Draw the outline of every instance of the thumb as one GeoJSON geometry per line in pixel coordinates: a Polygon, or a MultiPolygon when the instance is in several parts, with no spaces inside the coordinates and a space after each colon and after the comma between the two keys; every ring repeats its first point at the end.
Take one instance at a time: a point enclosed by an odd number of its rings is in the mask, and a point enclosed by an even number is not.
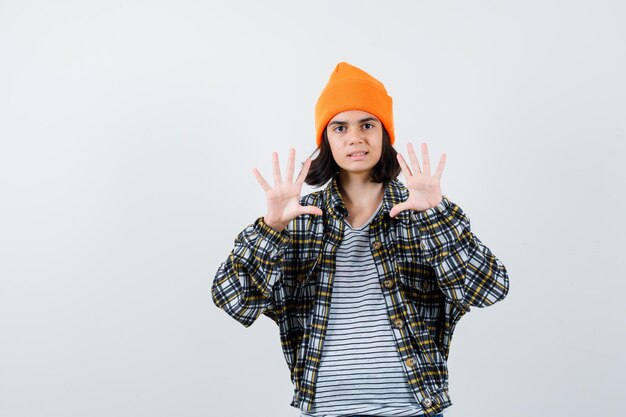
{"type": "Polygon", "coordinates": [[[390,217],[395,217],[398,213],[402,212],[402,211],[410,209],[409,204],[406,202],[402,202],[393,206],[389,213],[390,217]]]}
{"type": "Polygon", "coordinates": [[[310,205],[311,206],[305,206],[301,208],[300,214],[304,214],[321,215],[323,214],[323,211],[318,207],[310,205]]]}

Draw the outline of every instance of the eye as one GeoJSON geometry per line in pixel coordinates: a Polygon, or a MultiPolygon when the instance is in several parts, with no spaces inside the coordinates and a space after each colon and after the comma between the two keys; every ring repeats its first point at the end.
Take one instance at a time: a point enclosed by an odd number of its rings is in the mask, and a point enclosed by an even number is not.
{"type": "Polygon", "coordinates": [[[376,127],[372,124],[370,123],[367,123],[363,124],[363,127],[366,129],[370,129],[376,127]]]}
{"type": "Polygon", "coordinates": [[[339,125],[337,126],[333,129],[333,131],[338,132],[343,132],[345,128],[345,126],[339,125]],[[338,129],[342,129],[343,130],[338,130],[338,129]]]}

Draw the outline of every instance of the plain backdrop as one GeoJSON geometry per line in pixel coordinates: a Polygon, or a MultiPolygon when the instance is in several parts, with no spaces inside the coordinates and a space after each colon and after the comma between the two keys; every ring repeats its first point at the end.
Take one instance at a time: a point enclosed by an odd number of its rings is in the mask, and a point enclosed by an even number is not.
{"type": "Polygon", "coordinates": [[[289,406],[293,392],[276,325],[264,315],[247,330],[212,303],[209,290],[219,264],[227,258],[237,234],[265,212],[265,195],[251,172],[255,166],[271,181],[271,151],[279,152],[284,170],[288,149],[294,146],[299,163],[314,151],[314,105],[336,64],[344,60],[382,80],[394,101],[397,149],[406,156],[406,144],[427,142],[432,160],[448,154],[441,190],[468,214],[473,231],[509,269],[510,293],[504,301],[486,309],[473,309],[457,326],[449,360],[451,405],[447,417],[617,416],[626,381],[624,283],[626,92],[626,6],[621,1],[218,1],[0,1],[0,416],[120,416],[299,416],[298,410],[289,406]]]}

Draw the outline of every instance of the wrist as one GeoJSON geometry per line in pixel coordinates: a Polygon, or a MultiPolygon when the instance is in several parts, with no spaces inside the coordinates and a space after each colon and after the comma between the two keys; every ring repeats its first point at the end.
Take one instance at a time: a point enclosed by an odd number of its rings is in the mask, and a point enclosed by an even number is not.
{"type": "Polygon", "coordinates": [[[259,217],[255,222],[254,226],[258,234],[269,242],[271,246],[280,246],[291,241],[291,236],[288,230],[285,229],[283,230],[274,229],[265,222],[264,217],[259,217]]]}
{"type": "Polygon", "coordinates": [[[287,224],[285,224],[269,221],[265,216],[263,219],[265,224],[271,228],[279,232],[282,232],[287,226],[287,224]]]}

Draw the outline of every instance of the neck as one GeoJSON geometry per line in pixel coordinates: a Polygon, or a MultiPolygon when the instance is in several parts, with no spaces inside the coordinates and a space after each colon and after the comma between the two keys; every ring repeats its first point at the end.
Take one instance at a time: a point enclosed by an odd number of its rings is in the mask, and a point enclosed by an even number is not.
{"type": "Polygon", "coordinates": [[[382,200],[384,193],[384,184],[372,182],[369,177],[369,173],[362,174],[347,174],[344,172],[340,172],[338,180],[338,187],[345,204],[351,207],[355,207],[369,206],[375,203],[378,204],[382,200]]]}

